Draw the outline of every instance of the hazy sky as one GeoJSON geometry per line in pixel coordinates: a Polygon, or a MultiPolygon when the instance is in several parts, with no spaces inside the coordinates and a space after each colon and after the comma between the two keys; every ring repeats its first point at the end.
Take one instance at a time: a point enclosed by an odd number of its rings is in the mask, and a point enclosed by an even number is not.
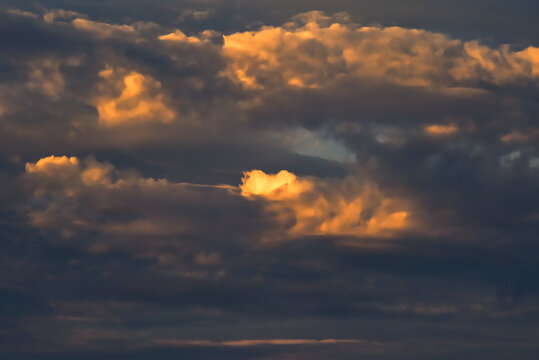
{"type": "Polygon", "coordinates": [[[535,1],[408,1],[130,0],[96,1],[66,0],[46,1],[0,0],[0,345],[1,359],[235,359],[277,360],[362,359],[539,359],[539,100],[539,4],[535,1]]]}

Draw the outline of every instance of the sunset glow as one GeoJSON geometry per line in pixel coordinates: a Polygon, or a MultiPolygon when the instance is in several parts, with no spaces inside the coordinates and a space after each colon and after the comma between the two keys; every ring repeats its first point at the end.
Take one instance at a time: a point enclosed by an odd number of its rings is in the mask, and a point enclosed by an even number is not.
{"type": "Polygon", "coordinates": [[[539,96],[539,1],[355,0],[128,0],[0,0],[0,359],[13,360],[324,360],[539,359],[539,307],[539,96]]]}

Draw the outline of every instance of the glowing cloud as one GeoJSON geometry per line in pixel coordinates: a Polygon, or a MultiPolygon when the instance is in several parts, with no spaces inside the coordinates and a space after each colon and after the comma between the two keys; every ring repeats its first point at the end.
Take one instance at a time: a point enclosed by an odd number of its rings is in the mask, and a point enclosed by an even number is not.
{"type": "MultiPolygon", "coordinates": [[[[36,199],[46,197],[38,202],[42,208],[33,210],[29,213],[33,225],[39,228],[60,231],[67,236],[77,231],[92,229],[109,235],[158,236],[182,234],[200,230],[198,222],[183,214],[165,214],[161,211],[142,210],[143,215],[127,221],[97,221],[104,209],[127,209],[133,201],[157,203],[158,208],[176,196],[177,201],[200,202],[200,196],[207,196],[218,190],[223,197],[243,202],[247,199],[259,202],[267,210],[267,214],[282,225],[266,230],[279,237],[293,237],[305,235],[340,235],[386,237],[413,225],[409,215],[409,207],[405,201],[384,194],[374,185],[361,183],[354,177],[342,179],[329,180],[312,177],[299,177],[285,170],[275,174],[267,174],[259,170],[245,171],[241,186],[235,187],[224,185],[217,186],[183,183],[173,183],[163,179],[157,180],[119,171],[109,164],[98,162],[92,159],[80,160],[76,157],[50,156],[33,163],[26,163],[27,176],[36,199]]],[[[218,203],[211,203],[214,207],[218,210],[218,203]]]]}
{"type": "Polygon", "coordinates": [[[121,125],[131,125],[151,122],[164,123],[168,123],[172,122],[175,116],[174,112],[165,105],[164,96],[161,92],[161,83],[148,75],[144,75],[134,71],[122,75],[122,71],[108,69],[101,71],[100,76],[106,81],[101,87],[101,93],[110,93],[110,87],[121,93],[117,96],[110,94],[100,96],[95,99],[95,104],[97,108],[99,116],[99,124],[104,127],[111,127],[121,125]]]}
{"type": "Polygon", "coordinates": [[[508,46],[492,49],[475,41],[465,42],[440,34],[422,30],[393,27],[362,27],[337,17],[331,18],[319,12],[312,12],[298,17],[292,22],[279,27],[266,26],[254,31],[233,33],[224,37],[223,53],[228,63],[225,75],[247,88],[256,89],[279,86],[298,88],[315,88],[329,83],[345,76],[371,78],[411,86],[452,87],[456,86],[473,87],[480,82],[499,84],[521,81],[524,77],[537,82],[539,74],[539,49],[531,46],[519,52],[511,51],[508,46]]]}
{"type": "Polygon", "coordinates": [[[79,164],[78,158],[74,157],[60,156],[56,156],[52,155],[41,159],[35,163],[26,163],[26,171],[29,173],[42,173],[49,174],[57,171],[61,169],[70,168],[79,164]]]}
{"type": "Polygon", "coordinates": [[[450,135],[455,133],[459,130],[457,126],[452,124],[450,125],[428,125],[424,127],[424,131],[429,135],[436,136],[445,136],[450,135]]]}
{"type": "Polygon", "coordinates": [[[280,199],[293,198],[298,196],[303,192],[312,188],[312,184],[310,182],[303,180],[298,180],[295,175],[285,170],[283,170],[274,175],[269,175],[259,170],[253,170],[245,173],[240,188],[242,191],[242,195],[247,197],[254,196],[261,196],[275,200],[280,199]]]}
{"type": "Polygon", "coordinates": [[[164,41],[182,42],[195,43],[200,43],[201,41],[198,37],[192,36],[187,36],[179,29],[175,31],[175,32],[164,35],[159,36],[158,39],[164,41]]]}
{"type": "Polygon", "coordinates": [[[289,229],[291,235],[331,235],[380,236],[389,236],[393,231],[405,229],[410,226],[409,214],[405,209],[404,201],[398,199],[385,196],[373,185],[361,185],[353,178],[337,181],[330,181],[314,178],[298,178],[293,174],[284,170],[276,174],[267,174],[259,170],[245,172],[240,187],[243,196],[253,199],[258,197],[263,199],[268,211],[277,215],[284,224],[292,224],[289,229]]]}

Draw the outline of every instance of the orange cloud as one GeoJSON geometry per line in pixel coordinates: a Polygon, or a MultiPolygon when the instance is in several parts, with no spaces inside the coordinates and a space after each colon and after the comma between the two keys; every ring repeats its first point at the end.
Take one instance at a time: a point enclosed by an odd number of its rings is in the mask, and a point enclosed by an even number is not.
{"type": "Polygon", "coordinates": [[[252,196],[261,196],[276,200],[298,197],[302,192],[312,189],[312,184],[308,181],[302,180],[298,180],[294,174],[284,170],[274,175],[269,175],[259,170],[254,170],[247,172],[245,172],[240,187],[243,196],[249,197],[252,196]]]}
{"type": "Polygon", "coordinates": [[[410,216],[410,206],[406,200],[382,193],[374,184],[362,183],[353,177],[329,180],[312,177],[299,177],[292,173],[284,170],[276,174],[267,174],[259,170],[245,172],[240,186],[234,187],[225,185],[215,186],[185,183],[173,183],[163,179],[144,178],[128,172],[120,172],[111,165],[90,159],[82,160],[75,157],[59,156],[48,156],[34,163],[26,163],[27,178],[31,181],[34,197],[39,198],[46,195],[49,203],[45,208],[31,211],[29,215],[33,225],[39,228],[59,231],[68,237],[76,231],[93,230],[112,236],[166,236],[200,231],[196,222],[184,214],[179,217],[175,215],[141,210],[146,215],[129,220],[109,221],[97,221],[103,209],[116,208],[122,209],[133,201],[170,202],[170,198],[176,196],[182,202],[188,194],[203,191],[220,191],[223,197],[242,198],[260,202],[270,216],[276,218],[278,225],[267,230],[277,237],[293,237],[307,235],[341,235],[379,237],[387,237],[415,225],[410,216]],[[137,194],[137,200],[132,199],[134,190],[137,194]],[[86,210],[72,212],[73,208],[86,210]]]}
{"type": "Polygon", "coordinates": [[[498,84],[509,83],[527,78],[537,81],[539,76],[539,49],[531,46],[519,52],[513,52],[507,45],[494,50],[475,41],[466,42],[428,31],[398,27],[362,27],[337,17],[331,18],[319,12],[312,12],[298,17],[292,22],[279,27],[267,26],[255,31],[239,32],[224,36],[223,54],[227,60],[226,76],[247,88],[256,89],[278,86],[286,86],[294,88],[317,88],[343,77],[356,77],[375,78],[404,85],[442,87],[452,88],[456,86],[473,87],[476,82],[486,82],[498,84]]]}
{"type": "Polygon", "coordinates": [[[292,224],[289,229],[290,234],[295,236],[304,235],[344,235],[367,236],[388,236],[398,230],[402,230],[411,226],[408,209],[404,201],[383,195],[374,185],[360,185],[353,178],[337,181],[330,181],[314,178],[299,178],[287,171],[282,171],[277,174],[266,174],[258,169],[245,173],[240,186],[242,195],[252,199],[257,197],[263,200],[269,212],[277,215],[283,224],[292,224]]]}
{"type": "Polygon", "coordinates": [[[158,39],[164,41],[180,42],[195,43],[200,43],[201,41],[198,37],[192,36],[186,36],[181,30],[177,29],[175,32],[164,35],[159,36],[158,39]]]}
{"type": "Polygon", "coordinates": [[[459,129],[456,125],[452,124],[450,125],[429,125],[424,127],[424,131],[429,135],[438,136],[445,136],[450,135],[456,133],[459,129]]]}
{"type": "Polygon", "coordinates": [[[501,136],[500,140],[508,144],[517,143],[519,143],[531,141],[537,139],[539,136],[539,129],[535,128],[530,128],[532,129],[528,129],[526,133],[519,131],[513,131],[509,133],[502,136],[501,136]]]}
{"type": "Polygon", "coordinates": [[[163,123],[169,123],[173,121],[175,114],[165,103],[164,96],[161,92],[161,83],[148,75],[144,75],[134,71],[127,73],[122,70],[105,69],[99,75],[105,80],[104,84],[100,87],[101,92],[106,94],[96,97],[94,101],[99,115],[99,124],[104,127],[112,127],[122,125],[132,125],[150,122],[163,123]],[[120,91],[119,95],[112,94],[110,91],[111,86],[116,92],[120,91]]]}

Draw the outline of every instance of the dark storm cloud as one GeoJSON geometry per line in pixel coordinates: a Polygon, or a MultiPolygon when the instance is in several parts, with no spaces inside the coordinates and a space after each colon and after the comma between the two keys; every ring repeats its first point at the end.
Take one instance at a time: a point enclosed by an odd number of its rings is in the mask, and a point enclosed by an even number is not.
{"type": "Polygon", "coordinates": [[[40,7],[21,1],[1,13],[0,45],[6,55],[0,61],[0,163],[1,353],[10,358],[131,358],[337,359],[498,358],[535,358],[539,291],[536,235],[539,225],[536,198],[539,176],[538,123],[539,50],[533,46],[533,3],[511,7],[503,33],[490,27],[505,6],[495,1],[487,12],[481,2],[469,2],[462,26],[455,25],[462,11],[448,17],[445,3],[416,1],[384,7],[358,2],[271,4],[264,2],[109,2],[47,1],[40,7]],[[311,12],[290,18],[314,7],[331,12],[345,10],[351,15],[311,12]],[[357,21],[395,25],[391,27],[357,25],[357,21]],[[334,161],[343,150],[352,161],[334,161]],[[509,38],[515,47],[498,46],[509,38]],[[469,41],[480,35],[486,42],[469,41]]]}

